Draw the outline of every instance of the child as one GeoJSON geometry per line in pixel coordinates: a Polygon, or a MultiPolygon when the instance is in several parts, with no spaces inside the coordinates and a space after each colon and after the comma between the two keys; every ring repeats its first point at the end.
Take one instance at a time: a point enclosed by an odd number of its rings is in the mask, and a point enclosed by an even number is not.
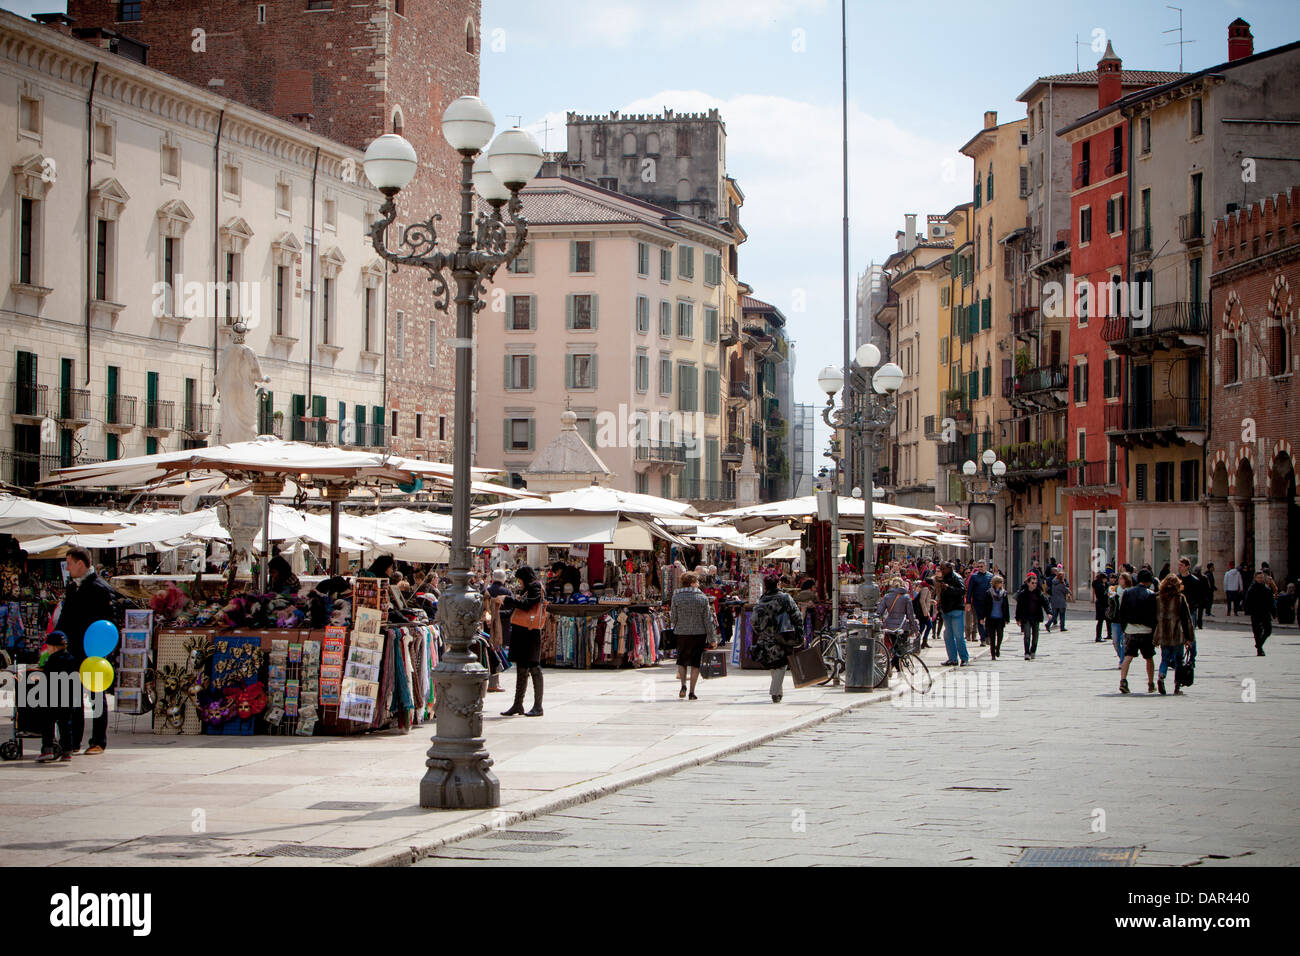
{"type": "Polygon", "coordinates": [[[42,751],[36,762],[47,763],[55,760],[54,749],[55,733],[57,729],[62,749],[60,761],[71,761],[73,746],[73,722],[76,711],[81,705],[81,685],[79,679],[61,676],[78,673],[77,662],[67,648],[67,640],[63,632],[55,630],[47,636],[40,660],[45,675],[47,698],[47,719],[43,726],[42,751]],[[71,691],[75,701],[63,699],[71,691]]]}

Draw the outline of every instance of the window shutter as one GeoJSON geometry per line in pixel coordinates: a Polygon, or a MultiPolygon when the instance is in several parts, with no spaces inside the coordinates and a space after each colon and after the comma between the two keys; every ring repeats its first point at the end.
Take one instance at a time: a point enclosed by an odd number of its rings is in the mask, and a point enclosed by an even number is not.
{"type": "Polygon", "coordinates": [[[588,267],[588,271],[595,274],[597,266],[595,261],[597,244],[594,240],[589,242],[588,267]]]}
{"type": "Polygon", "coordinates": [[[505,390],[514,388],[513,375],[513,356],[508,353],[504,356],[504,362],[503,381],[505,390]]]}
{"type": "Polygon", "coordinates": [[[577,242],[570,240],[570,265],[569,270],[571,274],[577,271],[577,242]]]}
{"type": "Polygon", "coordinates": [[[572,293],[566,296],[566,329],[571,331],[574,327],[574,298],[572,293]]]}
{"type": "Polygon", "coordinates": [[[516,296],[512,295],[506,295],[505,327],[507,331],[514,328],[515,316],[515,302],[516,296]]]}
{"type": "Polygon", "coordinates": [[[535,390],[537,386],[536,373],[536,356],[530,354],[527,359],[529,390],[535,390]]]}
{"type": "Polygon", "coordinates": [[[598,327],[598,295],[593,293],[590,298],[591,327],[594,332],[598,327]]]}
{"type": "Polygon", "coordinates": [[[536,444],[535,434],[536,428],[536,421],[532,418],[528,418],[528,448],[531,452],[535,448],[536,444]]]}
{"type": "Polygon", "coordinates": [[[503,450],[510,453],[512,444],[511,440],[512,426],[511,419],[505,418],[503,421],[503,450]]]}
{"type": "Polygon", "coordinates": [[[536,295],[530,295],[529,298],[530,303],[529,308],[529,330],[536,331],[538,323],[538,301],[536,295]]]}
{"type": "Polygon", "coordinates": [[[596,388],[598,384],[597,374],[598,366],[598,356],[593,353],[590,357],[590,384],[592,388],[596,388]]]}
{"type": "Polygon", "coordinates": [[[566,377],[566,388],[571,390],[574,386],[574,355],[566,355],[565,359],[566,377]]]}

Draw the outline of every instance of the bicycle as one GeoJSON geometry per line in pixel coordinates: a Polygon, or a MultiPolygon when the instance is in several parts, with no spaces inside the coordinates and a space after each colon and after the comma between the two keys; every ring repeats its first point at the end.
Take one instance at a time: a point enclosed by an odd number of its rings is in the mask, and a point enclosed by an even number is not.
{"type": "Polygon", "coordinates": [[[916,694],[927,694],[933,685],[933,679],[927,666],[919,654],[919,636],[905,631],[883,631],[882,640],[877,646],[876,665],[878,669],[887,669],[900,675],[916,694]]]}

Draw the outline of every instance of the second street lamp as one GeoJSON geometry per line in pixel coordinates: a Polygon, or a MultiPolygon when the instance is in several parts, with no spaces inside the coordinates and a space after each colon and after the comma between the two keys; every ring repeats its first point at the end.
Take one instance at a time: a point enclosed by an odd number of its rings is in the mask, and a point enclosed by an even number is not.
{"type": "Polygon", "coordinates": [[[461,204],[455,248],[441,252],[435,226],[437,215],[403,228],[399,250],[389,250],[385,234],[397,215],[395,197],[413,179],[419,163],[412,145],[397,134],[382,135],[367,147],[364,164],[367,177],[386,197],[370,233],[374,249],[389,263],[422,267],[431,281],[435,309],[449,310],[453,288],[456,311],[452,515],[449,574],[452,582],[439,601],[438,616],[448,647],[433,674],[437,684],[436,727],[420,786],[420,806],[428,808],[489,808],[500,804],[500,787],[482,733],[482,706],[487,672],[468,649],[483,616],[482,597],[468,583],[470,564],[469,531],[471,472],[471,402],[473,315],[484,308],[485,283],[522,252],[528,231],[518,193],[540,168],[542,150],[527,132],[515,128],[501,132],[486,153],[480,154],[492,138],[496,121],[478,97],[466,96],[453,101],[443,114],[442,131],[448,143],[462,155],[461,204]],[[475,216],[475,190],[494,212],[475,216]]]}

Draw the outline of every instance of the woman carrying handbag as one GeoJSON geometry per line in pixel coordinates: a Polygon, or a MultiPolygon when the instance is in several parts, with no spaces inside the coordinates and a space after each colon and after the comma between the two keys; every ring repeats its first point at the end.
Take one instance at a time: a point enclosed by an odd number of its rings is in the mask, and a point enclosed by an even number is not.
{"type": "Polygon", "coordinates": [[[511,612],[510,657],[517,668],[515,697],[513,705],[502,716],[524,715],[534,717],[542,717],[543,679],[540,665],[541,649],[541,634],[546,622],[545,602],[542,587],[531,567],[523,564],[514,574],[524,590],[521,597],[505,597],[501,609],[511,612]],[[525,713],[523,703],[530,675],[533,681],[534,693],[533,707],[525,713]]]}

